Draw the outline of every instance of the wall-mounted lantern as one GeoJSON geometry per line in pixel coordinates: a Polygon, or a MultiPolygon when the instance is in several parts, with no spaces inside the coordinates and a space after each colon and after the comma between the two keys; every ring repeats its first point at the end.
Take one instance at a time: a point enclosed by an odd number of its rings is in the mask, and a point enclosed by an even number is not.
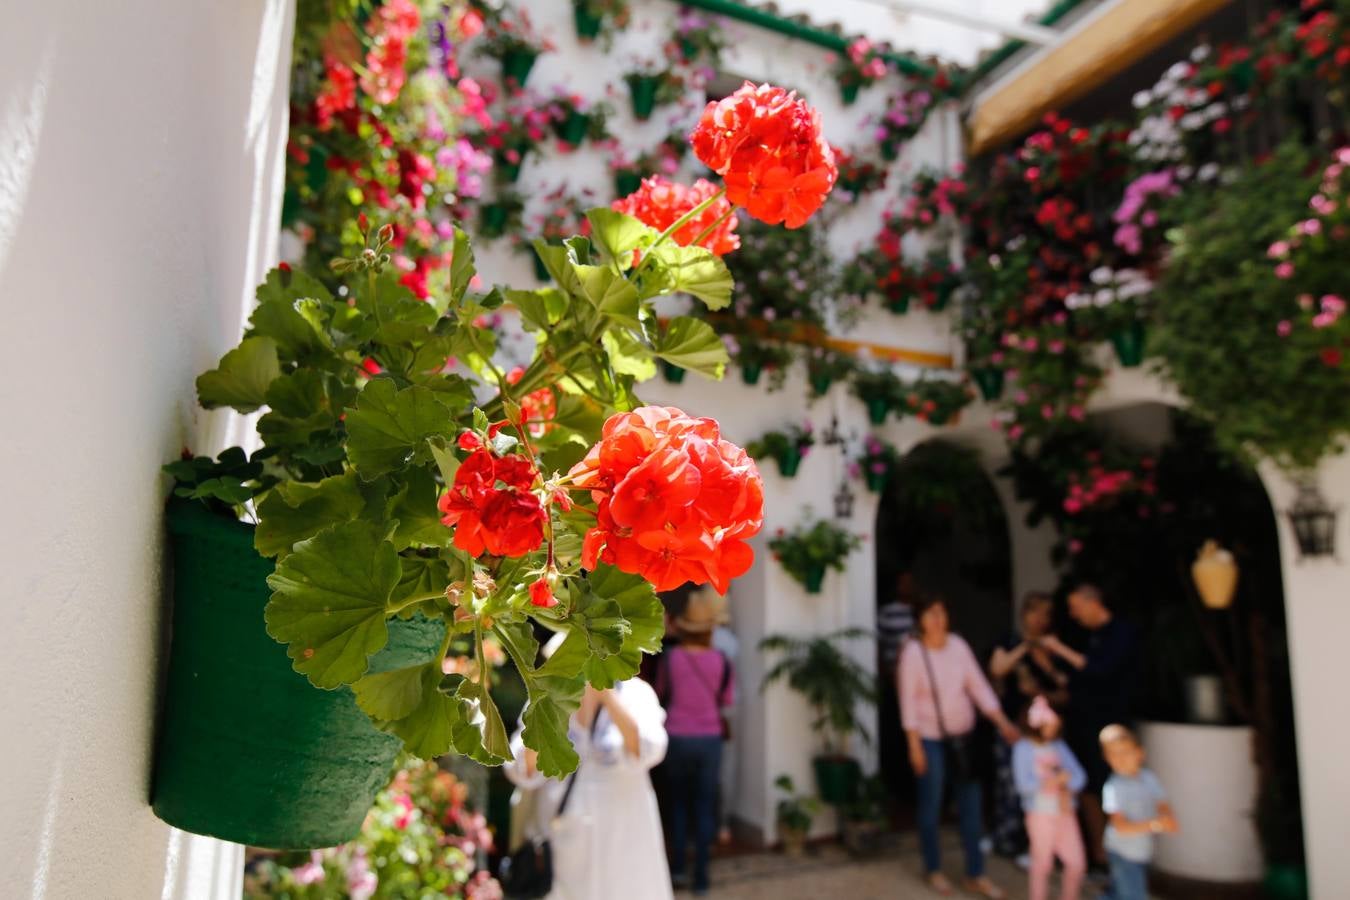
{"type": "Polygon", "coordinates": [[[1337,509],[1330,506],[1314,482],[1308,481],[1300,484],[1294,504],[1288,511],[1287,515],[1294,531],[1301,559],[1305,558],[1334,556],[1337,509]]]}
{"type": "Polygon", "coordinates": [[[852,518],[855,496],[849,485],[849,479],[845,476],[840,482],[839,487],[833,497],[836,518],[843,519],[848,519],[852,518]]]}

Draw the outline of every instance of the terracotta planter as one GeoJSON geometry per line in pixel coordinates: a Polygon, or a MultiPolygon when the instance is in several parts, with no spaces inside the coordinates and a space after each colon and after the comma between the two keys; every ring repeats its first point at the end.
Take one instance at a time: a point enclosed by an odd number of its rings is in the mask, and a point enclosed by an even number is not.
{"type": "Polygon", "coordinates": [[[669,362],[661,361],[661,367],[662,375],[667,382],[674,384],[678,384],[682,383],[688,370],[669,362]]]}
{"type": "Polygon", "coordinates": [[[797,858],[804,855],[807,841],[807,831],[803,829],[797,829],[789,827],[780,823],[778,827],[779,835],[782,841],[785,854],[790,857],[797,858]]]}
{"type": "Polygon", "coordinates": [[[621,170],[614,173],[616,196],[622,198],[627,196],[640,189],[643,176],[639,173],[631,171],[621,170]]]}
{"type": "Polygon", "coordinates": [[[1197,591],[1206,607],[1217,610],[1228,608],[1232,603],[1238,582],[1239,570],[1232,554],[1218,545],[1215,541],[1209,540],[1204,544],[1191,568],[1192,577],[1197,591]]]}
{"type": "MultiPolygon", "coordinates": [[[[167,515],[173,571],[172,638],[163,709],[159,724],[151,802],[156,816],[177,828],[237,843],[276,849],[310,849],[336,845],[356,837],[375,796],[388,780],[401,742],[376,730],[347,687],[320,691],[293,670],[285,649],[266,634],[263,611],[272,593],[266,582],[275,565],[253,549],[253,527],[211,513],[199,504],[171,501],[167,515]]],[[[444,630],[443,624],[419,618],[389,622],[389,644],[371,660],[371,671],[385,671],[433,659],[444,630]]]]}
{"type": "Polygon", "coordinates": [[[640,121],[648,121],[656,106],[657,96],[663,77],[659,75],[637,74],[629,74],[625,79],[629,88],[633,114],[640,121]]]}
{"type": "Polygon", "coordinates": [[[856,83],[841,84],[840,89],[841,99],[844,106],[851,106],[856,102],[860,93],[861,85],[856,83]]]}
{"type": "Polygon", "coordinates": [[[826,566],[822,563],[812,563],[805,573],[804,582],[804,586],[807,592],[811,594],[819,594],[823,587],[823,583],[826,573],[826,566]]]}
{"type": "Polygon", "coordinates": [[[833,377],[825,373],[811,374],[809,378],[812,394],[817,397],[821,397],[827,394],[833,382],[833,377]]]}
{"type": "Polygon", "coordinates": [[[538,56],[538,52],[530,49],[519,49],[506,52],[501,58],[502,80],[513,82],[519,87],[523,87],[526,82],[538,56]]]}
{"type": "Polygon", "coordinates": [[[747,385],[752,386],[757,384],[761,376],[763,369],[762,364],[756,363],[743,363],[740,368],[743,382],[747,385]]]}
{"type": "Polygon", "coordinates": [[[574,110],[569,112],[566,118],[556,125],[555,132],[564,143],[577,147],[584,143],[590,124],[590,117],[580,111],[574,110]]]}
{"type": "Polygon", "coordinates": [[[1144,357],[1146,338],[1146,331],[1143,323],[1136,322],[1114,333],[1109,337],[1115,350],[1118,360],[1123,367],[1131,368],[1140,366],[1144,357]]]}
{"type": "Polygon", "coordinates": [[[583,3],[574,3],[574,22],[578,39],[583,42],[593,41],[599,36],[603,25],[603,16],[592,13],[583,3]]]}
{"type": "Polygon", "coordinates": [[[786,478],[793,478],[797,473],[803,458],[801,450],[795,447],[791,447],[776,455],[776,461],[781,475],[786,478]]]}
{"type": "Polygon", "coordinates": [[[1003,394],[1005,379],[1005,373],[1003,369],[992,367],[978,367],[970,371],[983,399],[987,402],[997,401],[1003,394]]]}
{"type": "Polygon", "coordinates": [[[813,766],[818,792],[822,801],[831,805],[838,806],[853,801],[857,795],[862,773],[860,763],[851,757],[835,756],[829,757],[821,756],[813,759],[813,766]]]}
{"type": "Polygon", "coordinates": [[[869,421],[874,425],[880,425],[884,424],[891,409],[891,405],[888,399],[882,398],[870,398],[866,402],[868,417],[869,421]]]}

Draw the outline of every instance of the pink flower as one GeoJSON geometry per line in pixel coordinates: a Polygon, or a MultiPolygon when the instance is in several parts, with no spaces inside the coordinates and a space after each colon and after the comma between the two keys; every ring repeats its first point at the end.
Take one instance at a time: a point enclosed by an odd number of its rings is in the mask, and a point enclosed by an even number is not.
{"type": "Polygon", "coordinates": [[[1299,223],[1298,227],[1300,232],[1305,235],[1316,235],[1320,233],[1322,229],[1321,221],[1314,219],[1308,219],[1299,223]]]}
{"type": "Polygon", "coordinates": [[[1270,245],[1267,251],[1268,257],[1274,259],[1282,259],[1288,256],[1290,247],[1288,241],[1276,241],[1270,245]]]}
{"type": "Polygon", "coordinates": [[[1339,317],[1346,309],[1346,302],[1336,295],[1328,294],[1321,297],[1321,308],[1324,312],[1331,313],[1339,317]]]}
{"type": "Polygon", "coordinates": [[[1292,277],[1295,270],[1293,265],[1288,262],[1284,262],[1275,267],[1275,275],[1281,279],[1286,280],[1292,277]]]}
{"type": "Polygon", "coordinates": [[[1069,551],[1073,554],[1077,554],[1081,552],[1083,548],[1083,544],[1081,540],[1077,539],[1073,539],[1069,541],[1069,551]]]}
{"type": "Polygon", "coordinates": [[[1065,343],[1061,340],[1052,340],[1046,345],[1049,352],[1056,355],[1062,354],[1065,348],[1065,343]]]}
{"type": "Polygon", "coordinates": [[[1080,405],[1073,405],[1068,408],[1068,416],[1076,421],[1082,421],[1085,419],[1086,415],[1085,409],[1080,405]]]}
{"type": "Polygon", "coordinates": [[[1008,440],[1016,441],[1023,435],[1024,431],[1023,427],[1019,425],[1013,425],[1008,428],[1007,434],[1008,440]]]}
{"type": "Polygon", "coordinates": [[[1314,328],[1320,329],[1328,327],[1334,324],[1339,316],[1327,312],[1323,312],[1316,315],[1312,320],[1312,324],[1314,328]]]}
{"type": "Polygon", "coordinates": [[[1288,320],[1283,320],[1278,323],[1276,331],[1280,337],[1288,337],[1292,331],[1292,323],[1288,320]]]}
{"type": "Polygon", "coordinates": [[[1324,216],[1332,213],[1335,209],[1335,202],[1324,196],[1319,194],[1312,197],[1309,202],[1309,206],[1317,213],[1324,216]]]}

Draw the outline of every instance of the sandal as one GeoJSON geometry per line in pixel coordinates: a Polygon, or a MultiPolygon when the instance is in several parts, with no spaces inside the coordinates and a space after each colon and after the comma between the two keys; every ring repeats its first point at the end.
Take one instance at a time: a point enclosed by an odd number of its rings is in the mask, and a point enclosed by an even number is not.
{"type": "Polygon", "coordinates": [[[931,872],[926,877],[926,882],[931,889],[942,896],[950,896],[954,894],[954,887],[948,878],[941,872],[931,872]]]}
{"type": "Polygon", "coordinates": [[[966,879],[963,883],[963,887],[967,891],[992,900],[1006,900],[1007,896],[1006,892],[993,882],[986,876],[974,879],[966,879]]]}

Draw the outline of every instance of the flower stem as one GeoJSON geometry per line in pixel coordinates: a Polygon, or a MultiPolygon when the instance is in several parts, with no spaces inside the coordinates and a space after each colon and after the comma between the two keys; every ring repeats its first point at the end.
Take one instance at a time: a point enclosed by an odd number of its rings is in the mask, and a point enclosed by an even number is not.
{"type": "Polygon", "coordinates": [[[725,222],[735,213],[735,207],[729,207],[725,212],[699,234],[690,245],[699,245],[710,236],[725,222]]]}

